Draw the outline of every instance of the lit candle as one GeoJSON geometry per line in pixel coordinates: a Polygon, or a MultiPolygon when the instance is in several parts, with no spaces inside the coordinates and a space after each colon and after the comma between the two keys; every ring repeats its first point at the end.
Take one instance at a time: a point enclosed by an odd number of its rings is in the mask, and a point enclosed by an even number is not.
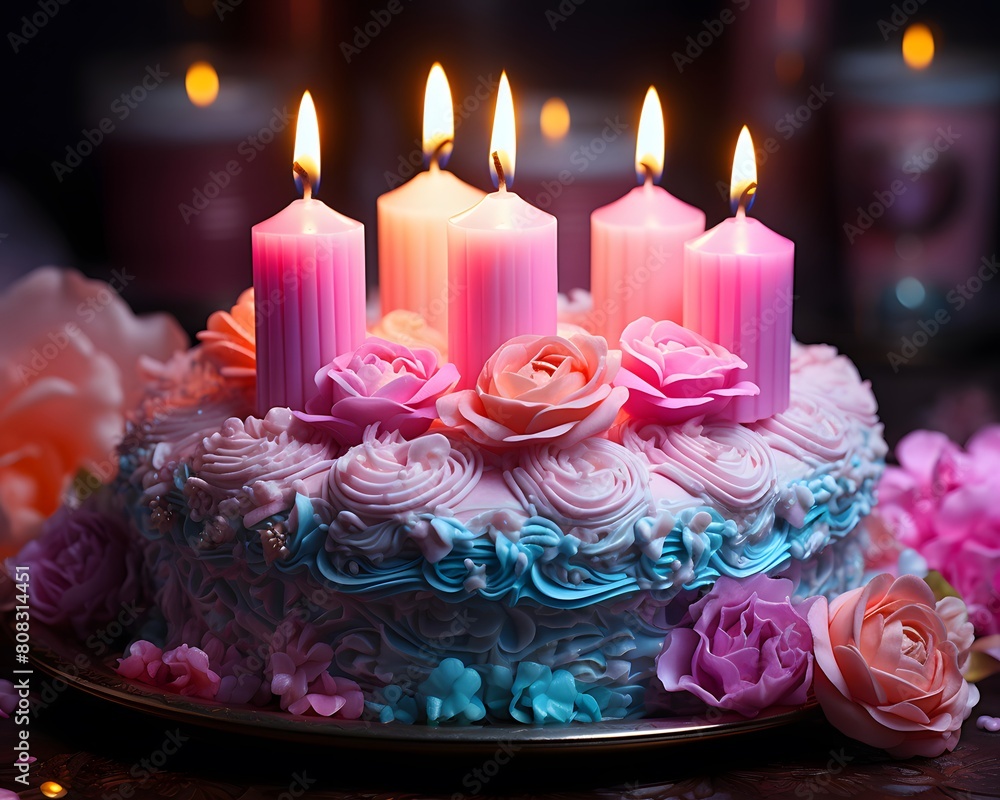
{"type": "Polygon", "coordinates": [[[501,74],[490,149],[490,168],[497,191],[489,194],[474,207],[452,218],[448,224],[449,280],[455,292],[449,306],[449,359],[461,371],[460,389],[473,387],[484,364],[497,348],[509,339],[524,334],[555,335],[557,328],[557,227],[556,218],[531,205],[508,189],[513,180],[516,148],[513,103],[506,73],[501,74]]]}
{"type": "Polygon", "coordinates": [[[754,149],[748,129],[745,125],[740,134],[735,153],[731,184],[731,200],[735,215],[684,246],[684,325],[741,357],[749,365],[744,377],[760,386],[759,396],[734,398],[722,415],[736,422],[750,422],[769,417],[786,409],[789,403],[794,243],[745,215],[756,193],[757,181],[754,149]]]}
{"type": "Polygon", "coordinates": [[[656,184],[662,175],[665,143],[663,113],[655,87],[649,86],[640,117],[635,159],[636,175],[640,184],[618,200],[593,212],[591,216],[591,288],[593,307],[590,317],[591,327],[615,347],[624,328],[631,322],[643,316],[680,323],[683,309],[683,243],[705,231],[705,213],[678,199],[656,184]]]}
{"type": "Polygon", "coordinates": [[[258,412],[262,415],[272,407],[288,407],[301,411],[316,389],[314,379],[316,372],[338,355],[354,350],[365,338],[365,270],[363,225],[333,210],[312,196],[320,181],[320,158],[318,124],[311,96],[306,91],[300,105],[294,149],[293,174],[302,187],[303,196],[271,218],[252,227],[253,272],[256,308],[257,390],[258,412]]]}
{"type": "Polygon", "coordinates": [[[449,218],[472,207],[485,196],[484,192],[464,182],[443,168],[452,150],[454,134],[454,116],[450,91],[446,76],[440,64],[435,62],[428,76],[425,94],[423,120],[423,150],[430,167],[405,184],[380,196],[377,201],[379,264],[379,292],[383,316],[396,309],[405,309],[419,313],[429,325],[442,333],[447,334],[448,303],[452,294],[448,283],[447,246],[447,223],[449,218]]]}

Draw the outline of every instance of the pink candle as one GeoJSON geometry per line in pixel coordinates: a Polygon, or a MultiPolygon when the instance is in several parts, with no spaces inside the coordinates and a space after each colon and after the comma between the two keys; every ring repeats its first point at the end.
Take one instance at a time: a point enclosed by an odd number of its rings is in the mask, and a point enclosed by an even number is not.
{"type": "Polygon", "coordinates": [[[304,197],[252,229],[253,275],[256,305],[257,392],[258,414],[280,406],[302,411],[315,390],[314,375],[337,355],[354,350],[365,338],[365,269],[363,224],[343,216],[312,196],[320,177],[319,139],[315,108],[308,92],[302,98],[297,126],[293,172],[303,183],[304,197]]]}
{"type": "Polygon", "coordinates": [[[449,86],[441,65],[435,62],[428,77],[424,101],[423,144],[429,168],[401,186],[380,196],[377,200],[380,302],[383,316],[396,309],[405,309],[419,313],[429,325],[442,333],[447,334],[448,303],[454,291],[448,284],[447,225],[449,218],[472,207],[485,196],[484,192],[464,182],[443,168],[451,151],[454,134],[454,117],[449,86]]]}
{"type": "Polygon", "coordinates": [[[590,326],[615,346],[627,324],[640,317],[648,316],[656,320],[668,319],[681,323],[683,307],[683,243],[705,231],[705,212],[683,202],[655,184],[662,175],[664,155],[664,130],[662,109],[655,88],[651,86],[647,92],[640,119],[636,150],[636,172],[640,185],[615,202],[594,211],[591,216],[591,291],[593,299],[590,326]]]}
{"type": "Polygon", "coordinates": [[[730,192],[737,214],[684,246],[684,325],[737,354],[749,365],[745,378],[760,386],[759,396],[734,398],[723,415],[736,422],[751,422],[769,417],[786,409],[789,403],[794,243],[744,214],[757,187],[753,146],[748,129],[744,125],[737,146],[730,192]]]}
{"type": "Polygon", "coordinates": [[[456,365],[461,375],[460,389],[473,387],[486,361],[501,344],[516,336],[527,334],[550,335],[556,334],[558,278],[556,218],[530,205],[507,188],[513,177],[516,148],[512,97],[506,73],[501,74],[491,145],[491,172],[499,190],[486,196],[481,202],[448,222],[448,258],[449,280],[455,291],[449,306],[449,360],[456,365]]]}

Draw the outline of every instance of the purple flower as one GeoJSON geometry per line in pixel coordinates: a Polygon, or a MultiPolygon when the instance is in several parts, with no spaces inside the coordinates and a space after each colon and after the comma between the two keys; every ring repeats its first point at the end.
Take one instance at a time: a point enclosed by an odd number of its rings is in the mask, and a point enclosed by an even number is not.
{"type": "Polygon", "coordinates": [[[295,412],[297,417],[327,430],[341,445],[350,446],[360,443],[368,426],[378,423],[380,432],[399,431],[403,437],[409,439],[424,433],[438,416],[436,406],[438,398],[450,392],[458,382],[459,375],[455,366],[448,363],[439,366],[435,352],[425,348],[408,348],[400,344],[369,336],[356,351],[338,357],[316,374],[317,394],[306,403],[306,413],[295,412]]]}
{"type": "Polygon", "coordinates": [[[621,336],[622,365],[614,381],[615,386],[626,386],[630,393],[624,409],[631,417],[673,425],[698,417],[708,417],[718,414],[734,397],[758,395],[759,389],[753,382],[739,380],[740,374],[747,366],[741,359],[721,346],[671,321],[655,321],[648,317],[643,317],[627,325],[621,336]]]}
{"type": "Polygon", "coordinates": [[[220,684],[220,678],[210,667],[208,655],[200,649],[183,644],[171,650],[163,651],[148,641],[140,640],[133,643],[125,657],[120,659],[116,671],[124,677],[183,695],[212,699],[216,697],[220,684]]]}
{"type": "Polygon", "coordinates": [[[72,628],[80,639],[86,639],[99,627],[113,620],[129,605],[143,599],[139,581],[140,559],[138,552],[130,546],[123,520],[85,506],[74,511],[64,507],[47,521],[41,537],[25,546],[17,558],[17,563],[30,565],[32,580],[31,612],[33,618],[49,626],[72,628]]]}
{"type": "Polygon", "coordinates": [[[690,615],[696,621],[693,628],[676,628],[668,633],[657,661],[657,675],[666,690],[689,692],[711,706],[732,710],[748,717],[756,716],[760,710],[776,705],[798,705],[806,701],[812,680],[814,664],[812,635],[805,616],[815,597],[796,608],[789,599],[794,587],[787,579],[772,579],[761,573],[748,580],[738,581],[724,576],[719,578],[708,594],[691,606],[690,615]]]}

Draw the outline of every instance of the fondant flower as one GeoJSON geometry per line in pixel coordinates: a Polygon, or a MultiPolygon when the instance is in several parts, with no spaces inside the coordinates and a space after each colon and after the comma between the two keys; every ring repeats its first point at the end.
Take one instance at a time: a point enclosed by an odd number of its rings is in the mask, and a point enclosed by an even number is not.
{"type": "Polygon", "coordinates": [[[210,668],[208,655],[200,649],[183,644],[176,648],[165,651],[145,640],[138,640],[130,645],[125,657],[118,659],[117,673],[124,677],[187,696],[214,699],[220,686],[220,677],[210,668]]]}
{"type": "Polygon", "coordinates": [[[333,650],[328,644],[318,641],[317,631],[308,624],[286,642],[280,634],[275,635],[274,647],[267,660],[265,675],[270,681],[271,691],[280,697],[281,708],[295,714],[305,714],[311,711],[322,716],[337,716],[351,719],[358,718],[363,710],[363,697],[359,686],[350,679],[336,678],[327,672],[333,660],[333,650]]]}
{"type": "Polygon", "coordinates": [[[88,505],[75,510],[63,507],[47,521],[39,538],[28,543],[17,557],[17,563],[31,567],[31,618],[50,626],[72,628],[80,639],[86,639],[100,627],[129,611],[134,618],[136,607],[143,604],[143,591],[140,581],[140,556],[130,543],[124,521],[120,515],[105,513],[88,505]]]}
{"type": "Polygon", "coordinates": [[[141,354],[163,359],[187,344],[185,335],[175,321],[166,315],[137,319],[116,290],[125,286],[90,280],[73,271],[48,267],[38,269],[13,284],[0,297],[0,317],[3,321],[3,335],[0,339],[0,556],[12,554],[18,545],[37,534],[44,519],[55,511],[76,474],[84,469],[106,480],[115,474],[118,465],[114,450],[124,431],[124,410],[135,404],[142,388],[136,367],[141,354]]]}
{"type": "Polygon", "coordinates": [[[936,610],[933,593],[927,584],[910,574],[897,578],[882,573],[866,586],[844,593],[829,604],[821,597],[807,614],[815,643],[816,670],[815,694],[828,720],[845,734],[900,758],[918,756],[935,757],[957,746],[963,721],[980,698],[978,690],[964,680],[959,664],[965,655],[958,648],[969,640],[959,616],[945,606],[945,617],[936,610]]]}
{"type": "Polygon", "coordinates": [[[228,312],[223,310],[217,311],[209,316],[206,329],[197,334],[206,358],[216,365],[222,375],[235,383],[253,385],[256,381],[255,314],[254,292],[252,287],[241,293],[236,303],[228,312]]]}
{"type": "Polygon", "coordinates": [[[453,722],[466,723],[478,721],[485,716],[485,707],[480,696],[482,681],[479,675],[474,669],[468,668],[457,658],[446,658],[436,667],[420,685],[418,690],[426,712],[428,723],[453,722]]]}
{"type": "Polygon", "coordinates": [[[399,431],[404,438],[412,438],[425,432],[437,417],[436,402],[457,384],[459,377],[456,367],[448,362],[439,366],[435,352],[425,348],[410,348],[375,337],[368,337],[356,351],[338,357],[316,374],[317,394],[306,403],[306,413],[295,412],[298,417],[326,430],[341,444],[348,446],[360,443],[367,427],[377,423],[381,432],[399,431]]]}
{"type": "Polygon", "coordinates": [[[669,320],[656,322],[647,316],[628,324],[621,336],[622,367],[615,379],[615,385],[627,387],[630,392],[624,409],[632,417],[667,424],[676,424],[697,417],[710,417],[719,413],[734,397],[759,395],[759,386],[740,378],[747,364],[723,347],[669,320]]]}
{"type": "Polygon", "coordinates": [[[576,333],[568,339],[555,336],[520,336],[507,341],[488,360],[479,377],[475,389],[457,392],[443,397],[438,404],[438,411],[444,423],[461,430],[473,440],[487,447],[500,448],[518,447],[531,442],[548,442],[566,446],[608,430],[628,396],[627,389],[611,385],[620,367],[621,353],[616,350],[609,351],[604,338],[576,333]]]}
{"type": "Polygon", "coordinates": [[[667,692],[687,691],[711,706],[735,711],[747,717],[754,717],[762,710],[775,705],[798,705],[806,701],[813,674],[812,636],[805,618],[790,600],[793,588],[792,582],[759,574],[743,582],[721,576],[706,595],[690,607],[690,616],[696,621],[693,628],[675,628],[668,633],[657,661],[657,676],[667,692]]]}

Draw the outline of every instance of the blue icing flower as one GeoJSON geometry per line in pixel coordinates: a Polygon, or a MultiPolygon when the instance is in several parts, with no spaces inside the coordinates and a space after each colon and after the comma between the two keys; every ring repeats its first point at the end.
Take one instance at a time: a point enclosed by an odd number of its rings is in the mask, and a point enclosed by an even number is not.
{"type": "Polygon", "coordinates": [[[520,662],[511,687],[512,697],[508,708],[511,716],[519,722],[527,724],[568,723],[575,719],[578,692],[575,678],[567,670],[557,670],[554,674],[549,666],[532,662],[520,662]]]}
{"type": "Polygon", "coordinates": [[[365,706],[377,714],[380,722],[385,723],[396,721],[406,724],[415,724],[420,716],[419,707],[416,699],[412,696],[405,694],[399,686],[390,685],[381,690],[381,696],[386,702],[367,701],[365,706]]]}
{"type": "Polygon", "coordinates": [[[479,695],[483,683],[475,669],[467,668],[458,658],[446,658],[432,671],[425,681],[419,685],[418,694],[426,711],[428,723],[455,722],[462,724],[478,721],[485,716],[486,711],[483,701],[479,695]]]}
{"type": "Polygon", "coordinates": [[[727,540],[713,557],[712,564],[720,574],[736,578],[748,577],[761,572],[769,572],[777,568],[791,557],[785,524],[776,525],[769,530],[756,531],[751,527],[737,538],[727,540]]]}
{"type": "Polygon", "coordinates": [[[655,563],[644,557],[639,561],[641,574],[653,590],[674,589],[694,589],[713,584],[719,573],[714,565],[714,557],[725,541],[736,535],[737,530],[735,521],[725,519],[715,510],[709,507],[688,508],[679,513],[674,527],[665,539],[661,556],[655,563]]]}

